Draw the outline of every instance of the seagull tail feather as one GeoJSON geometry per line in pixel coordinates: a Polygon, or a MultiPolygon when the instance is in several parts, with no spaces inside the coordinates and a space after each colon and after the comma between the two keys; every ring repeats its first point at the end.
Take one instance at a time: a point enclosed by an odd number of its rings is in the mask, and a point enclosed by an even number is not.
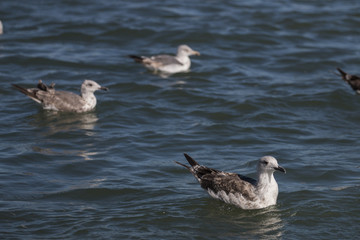
{"type": "Polygon", "coordinates": [[[195,165],[199,165],[193,158],[188,155],[189,154],[184,153],[184,155],[187,160],[192,167],[197,166],[195,165]]]}
{"type": "Polygon", "coordinates": [[[343,69],[338,68],[337,69],[341,75],[342,79],[346,81],[346,77],[347,73],[342,70],[343,69]]]}
{"type": "Polygon", "coordinates": [[[190,166],[188,166],[179,162],[176,161],[174,162],[186,168],[191,171],[191,168],[192,167],[196,166],[197,165],[199,165],[195,160],[188,155],[189,154],[184,153],[184,155],[187,160],[191,166],[190,168],[190,166]]]}
{"type": "Polygon", "coordinates": [[[135,55],[129,55],[127,56],[135,60],[135,62],[142,63],[144,59],[145,58],[135,55]]]}
{"type": "Polygon", "coordinates": [[[29,97],[35,101],[39,103],[41,103],[41,102],[38,98],[33,91],[29,91],[26,89],[16,84],[12,84],[13,87],[22,93],[29,97]]]}
{"type": "Polygon", "coordinates": [[[174,162],[188,169],[189,171],[190,169],[190,167],[186,165],[176,161],[174,162]]]}
{"type": "MultiPolygon", "coordinates": [[[[22,93],[29,96],[32,95],[34,95],[30,93],[32,92],[30,92],[26,89],[16,84],[12,84],[12,86],[22,93]]],[[[32,96],[30,97],[34,97],[36,96],[32,96]]]]}

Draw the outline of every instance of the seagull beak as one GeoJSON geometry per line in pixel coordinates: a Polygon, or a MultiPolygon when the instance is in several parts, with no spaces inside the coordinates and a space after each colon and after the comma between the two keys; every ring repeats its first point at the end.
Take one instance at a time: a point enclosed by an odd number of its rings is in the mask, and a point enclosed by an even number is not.
{"type": "Polygon", "coordinates": [[[283,167],[279,166],[277,167],[276,167],[273,169],[280,171],[284,173],[286,173],[286,171],[283,167]]]}
{"type": "Polygon", "coordinates": [[[193,51],[192,54],[198,56],[200,56],[200,52],[196,51],[193,51]]]}
{"type": "Polygon", "coordinates": [[[100,90],[108,91],[109,89],[106,87],[100,87],[100,90]]]}

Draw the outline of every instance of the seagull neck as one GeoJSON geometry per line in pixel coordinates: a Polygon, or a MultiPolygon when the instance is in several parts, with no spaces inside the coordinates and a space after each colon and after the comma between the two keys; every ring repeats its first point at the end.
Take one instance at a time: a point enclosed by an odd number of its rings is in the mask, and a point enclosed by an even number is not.
{"type": "Polygon", "coordinates": [[[266,206],[272,205],[276,204],[278,193],[278,186],[273,175],[273,172],[266,172],[258,174],[258,180],[257,189],[260,199],[261,199],[266,202],[266,206]]]}
{"type": "Polygon", "coordinates": [[[185,63],[190,62],[190,59],[188,55],[183,53],[178,53],[176,57],[176,59],[180,62],[184,64],[185,63]]]}
{"type": "Polygon", "coordinates": [[[88,91],[82,91],[81,94],[81,96],[85,102],[84,106],[83,107],[83,111],[87,111],[92,109],[96,106],[97,102],[96,98],[94,94],[94,92],[88,91]]]}
{"type": "Polygon", "coordinates": [[[92,101],[95,97],[96,100],[94,93],[92,92],[82,90],[81,93],[82,98],[85,100],[91,99],[92,101]]]}
{"type": "Polygon", "coordinates": [[[261,172],[263,173],[258,173],[258,184],[256,184],[260,187],[262,187],[270,185],[274,183],[275,181],[275,179],[272,172],[261,172]]]}

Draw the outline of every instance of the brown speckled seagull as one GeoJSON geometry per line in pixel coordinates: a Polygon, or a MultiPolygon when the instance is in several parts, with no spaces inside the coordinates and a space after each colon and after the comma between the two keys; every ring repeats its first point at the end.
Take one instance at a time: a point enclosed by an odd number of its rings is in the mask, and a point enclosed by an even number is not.
{"type": "Polygon", "coordinates": [[[271,156],[265,156],[260,159],[257,166],[258,181],[254,179],[234,173],[230,173],[217,170],[200,165],[188,155],[184,154],[191,167],[178,162],[176,163],[187,168],[195,177],[199,182],[202,188],[204,188],[212,197],[234,205],[244,209],[258,209],[267,207],[276,204],[278,195],[278,185],[273,175],[276,170],[286,173],[285,169],[278,165],[277,160],[271,156]]]}
{"type": "Polygon", "coordinates": [[[89,111],[95,108],[97,101],[94,92],[98,90],[103,90],[107,91],[109,88],[102,87],[94,81],[90,80],[86,80],[82,83],[81,88],[81,95],[66,91],[56,91],[53,83],[49,86],[46,85],[40,80],[36,88],[31,88],[27,89],[20,86],[16,84],[12,84],[15,88],[35,101],[42,105],[43,109],[50,110],[65,112],[75,112],[80,113],[89,111]]]}

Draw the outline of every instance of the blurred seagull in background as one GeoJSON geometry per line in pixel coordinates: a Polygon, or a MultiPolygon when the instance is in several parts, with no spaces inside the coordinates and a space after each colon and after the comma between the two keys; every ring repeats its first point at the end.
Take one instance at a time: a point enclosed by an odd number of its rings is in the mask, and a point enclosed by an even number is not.
{"type": "Polygon", "coordinates": [[[129,55],[129,57],[133,58],[136,62],[141,63],[148,69],[155,73],[159,72],[165,76],[169,76],[169,75],[181,72],[185,72],[189,71],[191,65],[191,61],[189,56],[194,55],[200,56],[200,52],[192,50],[189,46],[185,45],[179,45],[176,56],[166,55],[158,55],[149,57],[143,56],[129,55]]]}
{"type": "Polygon", "coordinates": [[[348,83],[357,94],[360,94],[360,77],[359,77],[355,75],[351,75],[343,71],[342,69],[338,68],[337,69],[341,75],[342,79],[348,83]]]}
{"type": "Polygon", "coordinates": [[[208,192],[212,197],[234,205],[244,209],[261,209],[276,204],[278,195],[278,185],[273,175],[274,171],[279,171],[286,173],[285,169],[280,166],[275,158],[271,156],[265,156],[260,159],[257,166],[257,172],[258,180],[254,179],[234,173],[230,173],[217,170],[200,165],[192,158],[188,155],[184,154],[190,166],[177,162],[176,163],[188,169],[200,183],[201,187],[208,191],[208,192]]]}
{"type": "Polygon", "coordinates": [[[12,84],[14,88],[15,88],[35,101],[42,105],[43,109],[48,110],[60,111],[65,112],[75,112],[80,113],[89,111],[95,108],[97,101],[94,92],[98,90],[103,90],[107,91],[109,89],[101,86],[94,81],[90,80],[86,80],[82,83],[81,88],[81,95],[66,91],[56,91],[54,87],[55,83],[48,86],[40,80],[36,88],[31,88],[27,89],[20,86],[16,84],[12,84]]]}

